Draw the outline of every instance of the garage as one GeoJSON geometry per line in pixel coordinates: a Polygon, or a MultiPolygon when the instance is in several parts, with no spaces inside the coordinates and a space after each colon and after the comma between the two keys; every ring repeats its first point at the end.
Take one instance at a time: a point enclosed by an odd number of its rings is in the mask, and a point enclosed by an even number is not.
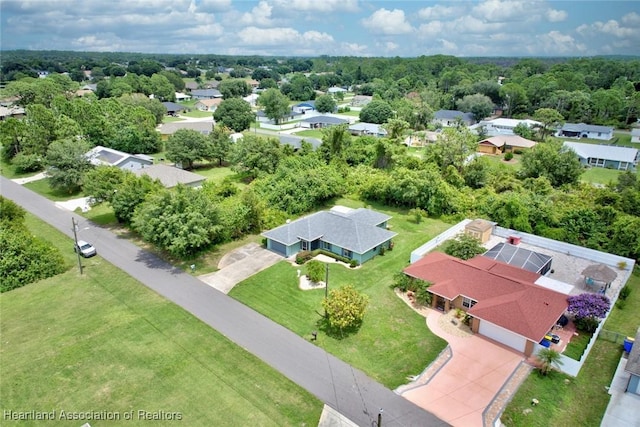
{"type": "Polygon", "coordinates": [[[268,243],[267,248],[281,255],[286,257],[287,255],[287,247],[283,244],[270,239],[268,239],[268,243]]]}
{"type": "Polygon", "coordinates": [[[523,352],[525,351],[526,342],[526,338],[525,338],[492,323],[481,319],[479,327],[479,332],[480,334],[510,347],[518,351],[523,352]]]}

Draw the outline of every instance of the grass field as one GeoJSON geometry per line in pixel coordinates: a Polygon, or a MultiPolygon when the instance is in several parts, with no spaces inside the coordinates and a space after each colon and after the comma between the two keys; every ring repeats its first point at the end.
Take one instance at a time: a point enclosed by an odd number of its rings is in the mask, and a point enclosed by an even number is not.
{"type": "MultiPolygon", "coordinates": [[[[369,296],[370,300],[363,325],[357,333],[341,339],[336,338],[319,331],[316,343],[334,355],[360,369],[389,388],[394,388],[407,382],[406,376],[419,374],[439,353],[447,345],[444,341],[432,334],[426,326],[425,319],[417,314],[395,295],[391,287],[394,275],[408,265],[410,252],[450,226],[438,220],[426,220],[420,224],[414,223],[404,211],[375,206],[372,208],[393,216],[390,222],[392,230],[399,233],[394,239],[395,245],[394,250],[367,262],[357,269],[350,269],[338,264],[330,264],[329,289],[351,284],[369,296]]],[[[304,267],[293,266],[284,260],[274,266],[257,274],[233,288],[230,295],[303,337],[309,337],[311,332],[318,329],[317,323],[322,317],[321,301],[324,296],[324,289],[303,291],[298,288],[297,269],[304,271],[304,267]]],[[[363,203],[342,199],[335,203],[352,207],[362,207],[363,203]]]]}
{"type": "Polygon", "coordinates": [[[297,132],[296,131],[295,136],[305,137],[309,137],[313,138],[322,139],[323,135],[322,131],[318,130],[304,130],[306,131],[297,132]]]}
{"type": "Polygon", "coordinates": [[[604,185],[611,183],[617,183],[619,175],[623,172],[617,170],[609,169],[598,167],[591,167],[584,170],[583,174],[580,176],[581,180],[586,182],[604,185]]]}
{"type": "MultiPolygon", "coordinates": [[[[536,372],[530,374],[507,407],[501,419],[507,427],[525,426],[558,426],[577,427],[588,426],[599,427],[610,398],[605,388],[610,384],[622,353],[622,346],[598,338],[578,376],[575,378],[556,372],[547,377],[542,377],[536,372]],[[530,406],[532,397],[538,399],[541,403],[535,407],[530,406]],[[524,409],[533,409],[533,413],[523,414],[524,409]]],[[[624,309],[614,308],[605,325],[605,329],[634,337],[640,322],[640,273],[637,269],[627,283],[632,289],[624,309]]]]}
{"type": "MultiPolygon", "coordinates": [[[[80,276],[75,267],[58,276],[0,295],[2,340],[0,351],[0,410],[29,411],[107,411],[121,413],[134,411],[134,418],[127,425],[172,425],[176,422],[146,421],[136,419],[137,410],[179,412],[183,423],[190,426],[236,426],[240,425],[271,426],[316,426],[323,406],[321,402],[262,362],[180,308],[167,301],[98,257],[85,260],[85,274],[80,276]]],[[[29,217],[31,231],[50,240],[62,249],[67,266],[73,266],[75,260],[70,240],[57,231],[29,217]]],[[[90,421],[92,426],[120,425],[124,422],[90,421]]],[[[76,427],[85,421],[76,421],[54,423],[76,427]]],[[[34,421],[19,423],[25,426],[43,425],[34,421]]],[[[3,420],[3,426],[15,425],[11,421],[3,420]]]]}
{"type": "Polygon", "coordinates": [[[34,181],[24,184],[24,187],[29,189],[53,201],[64,201],[82,197],[85,195],[81,192],[70,193],[58,190],[52,189],[49,184],[49,178],[45,178],[40,180],[34,181]]]}
{"type": "Polygon", "coordinates": [[[192,111],[186,112],[182,112],[181,115],[194,118],[202,118],[207,117],[211,118],[213,116],[213,112],[207,111],[202,111],[195,109],[190,110],[192,111]]]}

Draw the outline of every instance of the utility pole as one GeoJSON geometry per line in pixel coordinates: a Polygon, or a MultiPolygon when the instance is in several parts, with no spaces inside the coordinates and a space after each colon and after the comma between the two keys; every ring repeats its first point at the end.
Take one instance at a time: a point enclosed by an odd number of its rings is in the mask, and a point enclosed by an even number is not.
{"type": "Polygon", "coordinates": [[[82,265],[80,251],[78,247],[78,243],[77,234],[78,224],[76,224],[75,220],[72,216],[72,228],[74,235],[74,244],[75,242],[74,251],[76,252],[78,260],[79,269],[81,276],[83,273],[83,267],[82,265]]]}

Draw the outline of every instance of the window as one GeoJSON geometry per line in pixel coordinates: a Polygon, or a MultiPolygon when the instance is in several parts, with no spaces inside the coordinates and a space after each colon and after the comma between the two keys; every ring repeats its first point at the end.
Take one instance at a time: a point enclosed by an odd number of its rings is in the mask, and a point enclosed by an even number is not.
{"type": "Polygon", "coordinates": [[[324,242],[323,240],[322,244],[322,248],[326,250],[331,251],[331,244],[327,242],[324,242]]]}
{"type": "Polygon", "coordinates": [[[476,303],[477,301],[471,299],[466,297],[463,297],[463,301],[462,303],[463,307],[469,308],[473,307],[476,303]]]}
{"type": "Polygon", "coordinates": [[[307,241],[301,240],[301,250],[309,250],[309,242],[307,241]]]}
{"type": "Polygon", "coordinates": [[[346,249],[342,249],[342,256],[346,257],[347,258],[351,259],[353,254],[352,255],[352,251],[346,249]]]}

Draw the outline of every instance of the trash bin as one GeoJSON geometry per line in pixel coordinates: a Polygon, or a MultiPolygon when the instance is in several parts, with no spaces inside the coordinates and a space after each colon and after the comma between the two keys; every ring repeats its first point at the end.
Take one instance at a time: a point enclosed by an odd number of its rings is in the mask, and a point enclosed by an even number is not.
{"type": "Polygon", "coordinates": [[[635,339],[631,337],[627,337],[624,341],[623,346],[625,352],[629,353],[631,350],[633,346],[635,339]]]}

